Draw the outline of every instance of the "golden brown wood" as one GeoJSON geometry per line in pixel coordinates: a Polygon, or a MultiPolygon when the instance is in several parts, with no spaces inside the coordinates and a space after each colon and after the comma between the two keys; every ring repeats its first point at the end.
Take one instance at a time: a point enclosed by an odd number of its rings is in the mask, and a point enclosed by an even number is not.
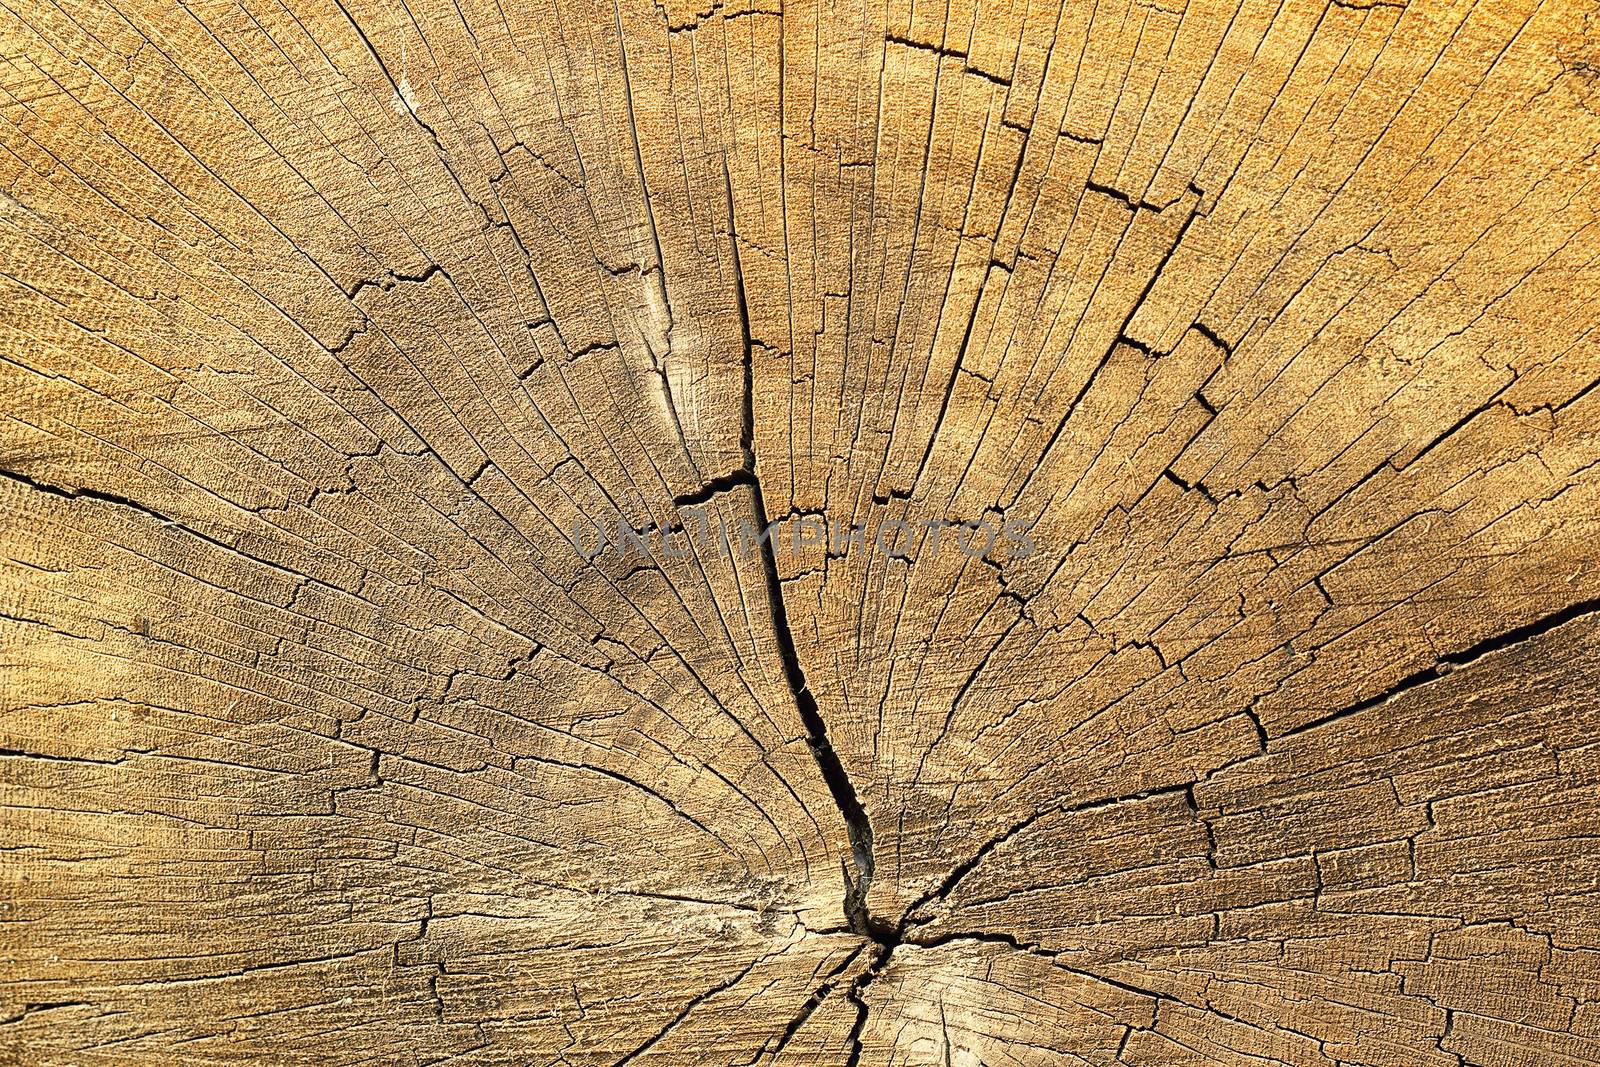
{"type": "Polygon", "coordinates": [[[1600,12],[1577,0],[1127,0],[814,6],[730,4],[53,0],[0,6],[0,789],[0,1062],[22,1064],[1119,1065],[1126,1067],[1575,1067],[1600,1063],[1600,226],[1600,12]],[[621,519],[651,552],[591,540],[621,519]]]}

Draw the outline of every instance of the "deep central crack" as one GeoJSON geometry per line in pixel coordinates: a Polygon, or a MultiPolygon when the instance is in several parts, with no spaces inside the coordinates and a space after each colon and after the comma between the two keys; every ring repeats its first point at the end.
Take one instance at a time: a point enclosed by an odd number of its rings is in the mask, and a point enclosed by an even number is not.
{"type": "MultiPolygon", "coordinates": [[[[844,914],[851,931],[877,941],[882,925],[867,912],[866,899],[874,867],[872,827],[854,787],[830,741],[816,701],[808,686],[798,657],[786,611],[770,537],[759,542],[771,607],[775,638],[786,679],[807,734],[807,743],[845,823],[851,856],[843,872],[845,884],[844,914]]],[[[750,483],[758,522],[765,523],[767,514],[759,480],[753,476],[750,483]]]]}
{"type": "MultiPolygon", "coordinates": [[[[826,726],[806,682],[793,639],[770,537],[758,540],[771,608],[775,637],[785,677],[807,735],[807,742],[846,826],[851,855],[843,870],[845,887],[844,916],[851,931],[890,947],[888,930],[869,914],[866,903],[874,866],[872,827],[855,789],[827,735],[826,726]]],[[[753,340],[744,283],[730,178],[724,161],[724,175],[730,251],[743,344],[743,406],[740,435],[743,466],[729,478],[729,484],[749,484],[757,521],[764,528],[769,519],[757,470],[754,438],[753,340]]],[[[891,934],[897,944],[898,928],[891,934]]]]}

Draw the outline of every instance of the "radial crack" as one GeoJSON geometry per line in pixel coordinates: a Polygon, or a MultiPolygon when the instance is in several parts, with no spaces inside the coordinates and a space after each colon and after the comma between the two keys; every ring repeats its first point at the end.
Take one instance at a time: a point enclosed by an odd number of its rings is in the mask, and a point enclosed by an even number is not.
{"type": "MultiPolygon", "coordinates": [[[[851,855],[844,867],[845,896],[844,905],[845,919],[853,932],[876,940],[873,922],[866,909],[866,898],[874,867],[872,827],[854,786],[830,740],[815,697],[809,690],[790,627],[771,538],[758,538],[776,642],[786,681],[807,734],[807,743],[845,823],[851,855]]],[[[731,188],[724,160],[729,236],[743,347],[744,402],[740,441],[745,465],[725,479],[714,480],[701,491],[707,496],[739,484],[749,484],[756,521],[764,527],[769,517],[759,476],[754,435],[753,341],[739,251],[731,188]]],[[[696,500],[701,494],[691,494],[683,500],[696,500]]]]}

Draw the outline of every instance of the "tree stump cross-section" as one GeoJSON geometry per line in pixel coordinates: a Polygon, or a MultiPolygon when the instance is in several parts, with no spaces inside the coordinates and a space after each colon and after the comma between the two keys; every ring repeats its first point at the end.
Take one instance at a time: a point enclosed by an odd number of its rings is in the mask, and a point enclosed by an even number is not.
{"type": "Polygon", "coordinates": [[[871,5],[461,0],[45,0],[0,11],[0,1063],[68,1067],[174,1064],[1281,1067],[1584,1067],[1600,1060],[1600,10],[1571,0],[1021,0],[871,5]]]}

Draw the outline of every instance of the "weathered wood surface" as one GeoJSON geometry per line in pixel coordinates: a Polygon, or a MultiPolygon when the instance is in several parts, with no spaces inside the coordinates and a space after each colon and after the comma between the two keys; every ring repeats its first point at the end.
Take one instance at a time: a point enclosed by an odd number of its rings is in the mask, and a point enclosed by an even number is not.
{"type": "Polygon", "coordinates": [[[1600,1062],[1600,226],[1600,12],[1578,0],[1294,0],[817,5],[357,2],[47,0],[0,7],[0,665],[0,1061],[24,1064],[1003,1064],[1573,1067],[1600,1062]],[[868,528],[863,543],[734,551],[695,541],[679,504],[726,523],[808,518],[868,528]],[[615,519],[678,526],[680,554],[584,556],[569,530],[615,519]],[[930,551],[924,521],[1027,524],[1036,550],[930,551]],[[871,544],[887,521],[914,523],[910,560],[871,544]]]}

